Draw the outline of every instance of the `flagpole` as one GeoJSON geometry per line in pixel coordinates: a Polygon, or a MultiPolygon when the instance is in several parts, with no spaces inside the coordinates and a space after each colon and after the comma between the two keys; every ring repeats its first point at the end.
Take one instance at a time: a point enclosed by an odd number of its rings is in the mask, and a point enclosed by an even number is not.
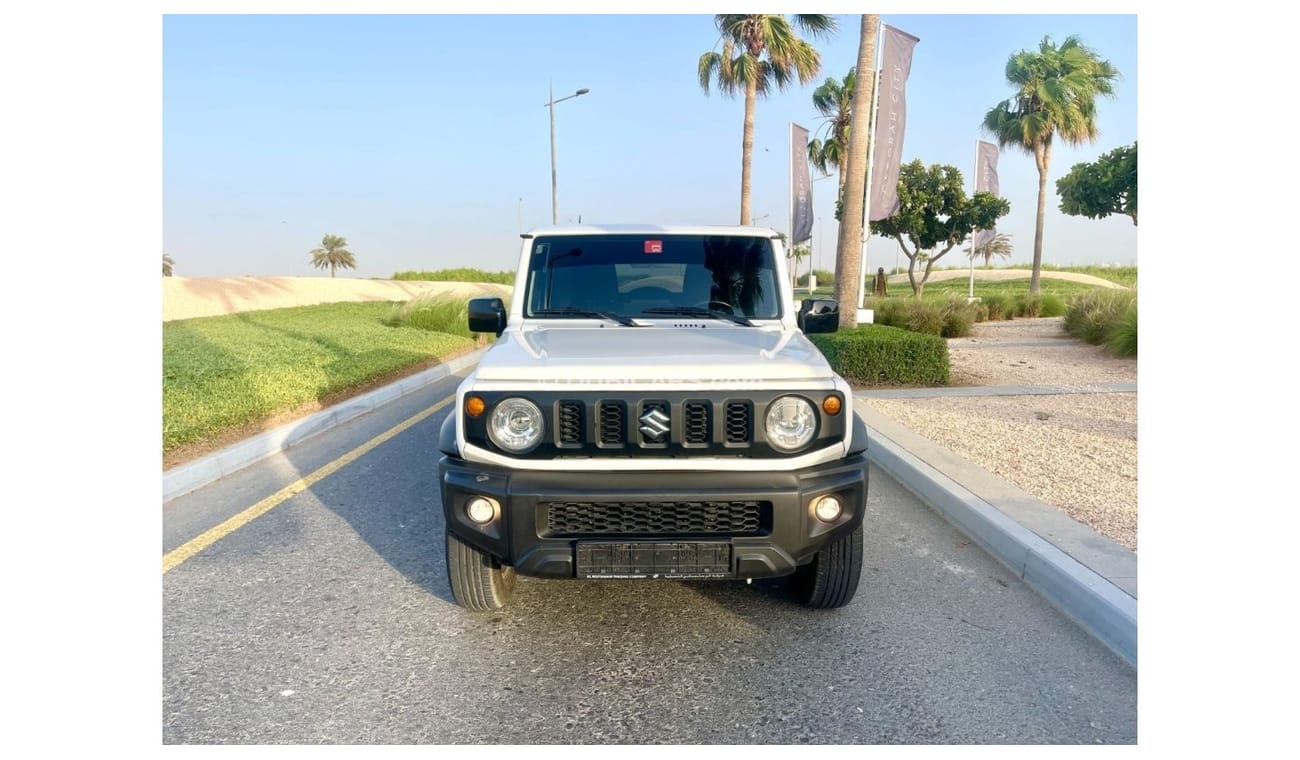
{"type": "MultiPolygon", "coordinates": [[[[970,275],[968,301],[969,304],[975,300],[973,291],[975,251],[975,244],[979,230],[972,230],[971,238],[970,261],[970,275]]],[[[975,164],[972,179],[972,202],[977,191],[978,184],[979,162],[979,148],[980,142],[977,138],[975,164]]]]}
{"type": "Polygon", "coordinates": [[[864,194],[864,202],[862,232],[860,252],[860,278],[857,301],[858,309],[862,308],[865,301],[865,285],[867,270],[866,250],[869,237],[871,194],[871,181],[874,164],[874,154],[876,150],[876,132],[881,80],[880,61],[883,53],[881,41],[886,24],[879,24],[875,50],[876,59],[873,63],[872,75],[875,79],[875,85],[873,89],[873,101],[869,127],[869,146],[867,161],[866,184],[864,194]]]}
{"type": "MultiPolygon", "coordinates": [[[[792,120],[789,124],[789,138],[786,142],[790,145],[791,155],[788,188],[789,195],[788,214],[789,245],[786,254],[788,261],[792,258],[796,243],[794,239],[795,191],[795,153],[793,139],[793,129],[795,125],[792,120]]],[[[797,282],[797,259],[795,259],[792,269],[791,290],[792,296],[797,282]]]]}

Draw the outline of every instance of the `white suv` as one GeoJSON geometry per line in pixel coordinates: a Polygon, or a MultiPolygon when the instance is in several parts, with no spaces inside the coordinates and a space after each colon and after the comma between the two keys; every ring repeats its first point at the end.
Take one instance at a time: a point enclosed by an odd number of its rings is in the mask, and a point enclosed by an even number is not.
{"type": "Polygon", "coordinates": [[[450,585],[458,602],[474,610],[499,609],[512,593],[516,573],[547,578],[748,579],[794,574],[794,595],[810,607],[840,607],[854,597],[862,563],[862,519],[867,487],[866,428],[852,410],[850,388],[803,333],[832,332],[839,326],[835,301],[807,299],[795,310],[781,238],[770,229],[751,227],[587,226],[543,229],[524,234],[513,298],[508,308],[499,298],[474,299],[469,308],[470,329],[500,336],[457,391],[457,407],[442,427],[439,464],[450,585]]]}

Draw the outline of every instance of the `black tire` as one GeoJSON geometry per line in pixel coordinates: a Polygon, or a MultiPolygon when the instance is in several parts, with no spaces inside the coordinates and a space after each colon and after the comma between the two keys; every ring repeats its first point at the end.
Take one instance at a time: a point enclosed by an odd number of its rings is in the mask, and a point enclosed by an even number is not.
{"type": "Polygon", "coordinates": [[[863,557],[863,528],[860,524],[853,532],[830,543],[817,554],[812,562],[799,568],[794,575],[792,589],[796,599],[809,608],[830,609],[842,607],[852,600],[858,587],[863,557]]]}
{"type": "Polygon", "coordinates": [[[500,609],[509,601],[515,585],[516,574],[514,569],[502,565],[489,555],[465,543],[449,533],[447,537],[447,562],[448,578],[454,598],[462,607],[477,611],[488,611],[500,609]]]}

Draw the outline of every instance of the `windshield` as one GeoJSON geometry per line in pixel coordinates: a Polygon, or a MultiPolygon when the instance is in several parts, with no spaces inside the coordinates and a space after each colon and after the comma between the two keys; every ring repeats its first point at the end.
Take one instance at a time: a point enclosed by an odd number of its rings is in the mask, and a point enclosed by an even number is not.
{"type": "Polygon", "coordinates": [[[525,317],[562,317],[564,311],[583,310],[625,316],[664,317],[665,312],[701,309],[760,319],[776,319],[782,316],[771,240],[752,236],[647,234],[643,235],[592,235],[539,237],[534,240],[529,265],[525,317]]]}

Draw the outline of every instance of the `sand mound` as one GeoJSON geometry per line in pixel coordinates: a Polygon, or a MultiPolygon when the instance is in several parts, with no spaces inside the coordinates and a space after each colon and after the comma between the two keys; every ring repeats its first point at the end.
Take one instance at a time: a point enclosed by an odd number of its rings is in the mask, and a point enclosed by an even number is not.
{"type": "Polygon", "coordinates": [[[405,301],[424,294],[445,295],[465,299],[485,295],[506,297],[513,289],[505,285],[481,283],[404,281],[317,277],[260,277],[204,278],[163,277],[163,321],[229,314],[248,311],[340,302],[375,301],[405,301]]]}

